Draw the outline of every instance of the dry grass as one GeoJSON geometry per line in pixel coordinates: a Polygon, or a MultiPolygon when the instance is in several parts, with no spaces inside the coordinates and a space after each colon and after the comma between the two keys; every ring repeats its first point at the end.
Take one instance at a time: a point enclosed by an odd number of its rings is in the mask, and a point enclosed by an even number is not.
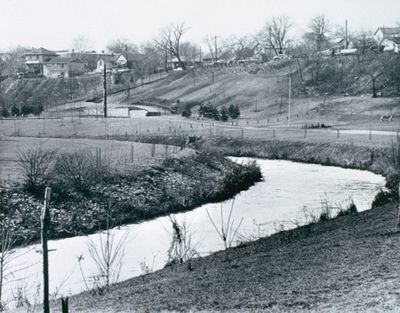
{"type": "MultiPolygon", "coordinates": [[[[13,182],[20,181],[21,177],[20,169],[17,163],[17,158],[18,152],[34,147],[39,146],[43,149],[56,150],[60,152],[73,152],[81,150],[88,150],[96,153],[97,149],[101,149],[102,159],[105,164],[110,164],[111,167],[117,167],[122,170],[125,167],[140,166],[140,167],[159,164],[165,159],[166,153],[166,149],[165,145],[155,145],[155,153],[153,158],[151,155],[152,144],[148,144],[133,142],[128,142],[112,140],[105,140],[83,139],[72,138],[68,139],[64,138],[45,138],[23,137],[6,137],[0,139],[0,179],[3,181],[9,181],[13,182]]],[[[186,155],[190,154],[192,150],[188,149],[183,151],[178,151],[178,155],[186,155]]],[[[175,155],[173,147],[168,147],[168,156],[175,155]]]]}
{"type": "MultiPolygon", "coordinates": [[[[93,312],[176,311],[291,312],[397,312],[399,303],[398,292],[400,285],[400,258],[397,247],[400,243],[400,235],[393,231],[395,227],[394,218],[398,212],[394,206],[388,206],[354,215],[346,216],[311,226],[284,232],[232,249],[193,261],[192,271],[188,271],[185,265],[170,267],[146,276],[145,283],[140,277],[115,285],[112,291],[104,297],[92,297],[87,293],[72,297],[70,303],[74,312],[93,312]],[[226,253],[230,254],[231,263],[226,262],[226,253]]],[[[54,306],[54,312],[58,312],[59,308],[54,306]]]]}

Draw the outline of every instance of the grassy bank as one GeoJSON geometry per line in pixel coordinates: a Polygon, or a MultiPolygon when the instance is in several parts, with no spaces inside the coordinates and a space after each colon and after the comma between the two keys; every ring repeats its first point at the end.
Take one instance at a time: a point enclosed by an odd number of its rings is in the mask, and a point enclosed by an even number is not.
{"type": "MultiPolygon", "coordinates": [[[[358,214],[345,216],[323,222],[276,234],[266,238],[202,258],[194,260],[190,271],[185,264],[167,267],[160,271],[114,285],[106,295],[95,296],[85,293],[70,298],[71,309],[75,312],[138,312],[169,311],[289,312],[368,312],[397,311],[399,303],[400,273],[400,258],[397,247],[400,243],[399,233],[394,231],[397,211],[393,204],[358,214]]],[[[54,312],[60,312],[59,303],[54,305],[54,312]]]]}
{"type": "MultiPolygon", "coordinates": [[[[78,178],[75,174],[67,175],[74,167],[73,162],[83,162],[82,156],[75,154],[69,154],[63,155],[60,162],[56,163],[50,184],[53,189],[51,208],[51,223],[50,238],[60,238],[92,233],[105,226],[110,220],[114,226],[146,220],[167,214],[189,210],[207,202],[220,201],[228,198],[240,191],[249,187],[262,178],[260,170],[255,164],[239,165],[224,158],[222,154],[212,153],[201,151],[185,157],[175,158],[168,158],[160,164],[142,169],[134,168],[116,172],[107,171],[107,168],[89,167],[89,163],[84,163],[84,171],[80,170],[78,178]]],[[[18,234],[18,243],[32,242],[39,238],[40,224],[38,209],[42,204],[41,193],[36,196],[28,193],[26,189],[18,188],[1,192],[2,197],[1,211],[4,215],[4,222],[9,226],[11,233],[18,234]]],[[[85,155],[86,160],[91,155],[85,155]]],[[[36,189],[30,192],[35,193],[36,189]]]]}
{"type": "Polygon", "coordinates": [[[200,145],[208,149],[222,153],[227,155],[257,157],[273,159],[281,159],[307,163],[312,163],[347,168],[367,170],[383,175],[387,178],[386,186],[388,190],[378,193],[372,207],[380,206],[395,201],[399,200],[399,191],[398,187],[400,179],[399,169],[400,167],[400,153],[399,146],[387,147],[360,146],[348,143],[310,142],[287,140],[265,140],[253,139],[227,138],[219,137],[203,141],[200,145]]]}

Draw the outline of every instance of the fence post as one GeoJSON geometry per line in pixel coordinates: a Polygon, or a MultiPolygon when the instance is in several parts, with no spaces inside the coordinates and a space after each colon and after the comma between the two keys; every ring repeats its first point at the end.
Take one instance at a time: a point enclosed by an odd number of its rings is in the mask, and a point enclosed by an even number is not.
{"type": "Polygon", "coordinates": [[[67,297],[64,298],[63,296],[61,299],[62,311],[62,313],[68,313],[68,309],[69,311],[68,306],[69,298],[67,297]]]}
{"type": "Polygon", "coordinates": [[[244,135],[244,130],[245,129],[241,128],[241,136],[243,139],[244,135]]]}
{"type": "MultiPolygon", "coordinates": [[[[400,228],[400,201],[399,199],[398,206],[398,213],[397,224],[396,226],[398,232],[400,228]]],[[[399,196],[400,194],[400,184],[399,182],[398,188],[399,196]]]]}
{"type": "Polygon", "coordinates": [[[307,128],[305,125],[304,130],[304,138],[307,138],[307,128]]]}
{"type": "Polygon", "coordinates": [[[49,206],[51,191],[51,187],[46,187],[45,191],[44,204],[41,214],[41,239],[42,243],[43,265],[43,312],[46,313],[50,313],[49,302],[49,279],[48,258],[48,246],[47,242],[48,238],[48,234],[50,219],[49,210],[49,206]]]}
{"type": "Polygon", "coordinates": [[[341,130],[337,129],[337,139],[341,138],[340,137],[340,131],[341,130]]]}
{"type": "Polygon", "coordinates": [[[275,138],[275,129],[273,129],[273,138],[275,138]]]}
{"type": "Polygon", "coordinates": [[[133,143],[131,143],[130,156],[131,163],[134,163],[134,147],[133,143]]]}

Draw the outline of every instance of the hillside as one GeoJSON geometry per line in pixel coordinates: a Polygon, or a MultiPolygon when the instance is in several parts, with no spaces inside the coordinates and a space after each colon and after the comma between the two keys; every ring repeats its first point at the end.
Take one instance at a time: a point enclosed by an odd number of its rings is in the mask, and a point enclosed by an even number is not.
{"type": "MultiPolygon", "coordinates": [[[[399,101],[395,96],[371,98],[370,79],[368,75],[358,76],[356,61],[353,57],[324,59],[319,65],[317,78],[314,62],[310,62],[306,64],[290,61],[215,68],[199,68],[169,73],[166,77],[160,80],[161,76],[154,77],[151,84],[147,79],[143,87],[140,80],[131,91],[128,102],[124,92],[109,96],[108,102],[110,107],[141,102],[152,105],[160,105],[170,107],[179,101],[181,106],[189,105],[195,117],[200,103],[210,103],[218,108],[223,106],[238,105],[241,112],[241,118],[259,120],[261,125],[286,123],[288,114],[289,82],[289,74],[292,73],[291,92],[291,119],[297,120],[297,124],[314,123],[342,124],[350,121],[366,123],[371,116],[378,120],[381,114],[400,114],[399,101]]],[[[102,80],[99,75],[67,79],[24,79],[16,81],[7,80],[1,83],[5,107],[10,108],[15,104],[21,106],[26,103],[35,105],[41,103],[45,109],[61,112],[67,108],[63,105],[73,97],[76,108],[89,107],[93,104],[80,101],[102,93],[102,80]]],[[[111,91],[124,89],[124,83],[110,86],[111,91]]],[[[393,85],[385,88],[393,94],[393,85]]]]}
{"type": "Polygon", "coordinates": [[[346,86],[355,92],[343,94],[339,87],[330,85],[331,80],[326,79],[326,83],[321,85],[317,88],[310,87],[311,71],[310,66],[305,67],[302,73],[303,81],[301,81],[299,72],[294,64],[288,63],[280,66],[270,67],[266,64],[221,68],[189,70],[172,74],[164,81],[159,82],[136,89],[131,95],[133,101],[150,101],[170,106],[177,102],[186,103],[193,107],[192,111],[196,116],[199,104],[209,102],[219,108],[233,104],[239,105],[241,112],[241,118],[259,120],[261,125],[267,126],[272,123],[278,124],[287,123],[289,86],[288,74],[292,73],[292,87],[291,110],[292,118],[300,124],[318,122],[325,122],[333,125],[352,122],[369,123],[371,115],[377,122],[382,114],[400,114],[400,105],[397,97],[384,97],[372,98],[367,76],[354,81],[354,72],[349,72],[345,81],[346,86]],[[325,95],[322,90],[329,88],[336,90],[325,95]],[[347,83],[352,79],[354,83],[347,83]]]}

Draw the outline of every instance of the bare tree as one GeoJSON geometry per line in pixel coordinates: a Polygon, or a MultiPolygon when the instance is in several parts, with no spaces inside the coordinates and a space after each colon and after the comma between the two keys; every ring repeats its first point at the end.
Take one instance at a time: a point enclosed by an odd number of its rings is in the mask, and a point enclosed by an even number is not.
{"type": "Polygon", "coordinates": [[[360,74],[369,76],[371,84],[372,97],[377,97],[377,92],[385,87],[385,85],[387,82],[387,75],[389,71],[387,67],[389,66],[389,61],[387,57],[382,52],[369,50],[368,52],[363,55],[359,57],[359,64],[360,74]]]}
{"type": "Polygon", "coordinates": [[[24,187],[29,191],[35,193],[40,191],[43,187],[47,180],[47,176],[49,172],[51,163],[54,159],[57,152],[56,150],[46,150],[39,146],[40,147],[35,147],[22,151],[18,152],[17,157],[17,163],[22,174],[24,187]]]}
{"type": "Polygon", "coordinates": [[[106,48],[106,49],[112,53],[119,54],[134,53],[138,53],[138,46],[127,39],[123,38],[118,38],[109,42],[106,48]]]}
{"type": "MultiPolygon", "coordinates": [[[[118,235],[118,232],[113,228],[111,216],[107,215],[106,224],[106,230],[98,235],[96,240],[90,239],[88,243],[88,250],[90,258],[94,262],[97,272],[97,274],[92,277],[92,286],[89,285],[83,271],[81,264],[83,256],[78,257],[80,269],[86,287],[91,294],[97,294],[101,295],[107,292],[111,284],[118,282],[125,252],[125,246],[129,238],[130,233],[128,229],[122,233],[118,235]]],[[[109,211],[111,208],[111,203],[109,206],[109,211]]]]}
{"type": "Polygon", "coordinates": [[[259,35],[261,41],[267,49],[272,49],[276,55],[283,54],[287,48],[290,42],[288,34],[292,26],[291,22],[287,16],[281,16],[277,17],[273,17],[269,20],[267,22],[259,35]]]}
{"type": "Polygon", "coordinates": [[[73,38],[72,43],[72,48],[77,52],[83,52],[91,48],[91,44],[88,38],[81,34],[73,38]]]}
{"type": "Polygon", "coordinates": [[[16,46],[18,47],[13,48],[6,52],[4,56],[2,58],[2,65],[0,69],[0,74],[5,76],[6,75],[10,75],[20,71],[23,72],[25,69],[24,59],[24,55],[29,49],[25,47],[21,46],[16,46]]]}
{"type": "Polygon", "coordinates": [[[326,15],[322,15],[313,17],[308,27],[308,31],[305,34],[305,40],[312,45],[314,51],[318,52],[323,50],[327,48],[328,42],[328,36],[330,32],[330,26],[329,22],[325,16],[326,15]]]}
{"type": "Polygon", "coordinates": [[[186,69],[186,65],[182,58],[181,49],[182,37],[187,30],[184,23],[179,24],[172,24],[162,29],[158,37],[154,40],[159,49],[167,54],[174,56],[178,61],[179,66],[183,69],[186,69]]]}

